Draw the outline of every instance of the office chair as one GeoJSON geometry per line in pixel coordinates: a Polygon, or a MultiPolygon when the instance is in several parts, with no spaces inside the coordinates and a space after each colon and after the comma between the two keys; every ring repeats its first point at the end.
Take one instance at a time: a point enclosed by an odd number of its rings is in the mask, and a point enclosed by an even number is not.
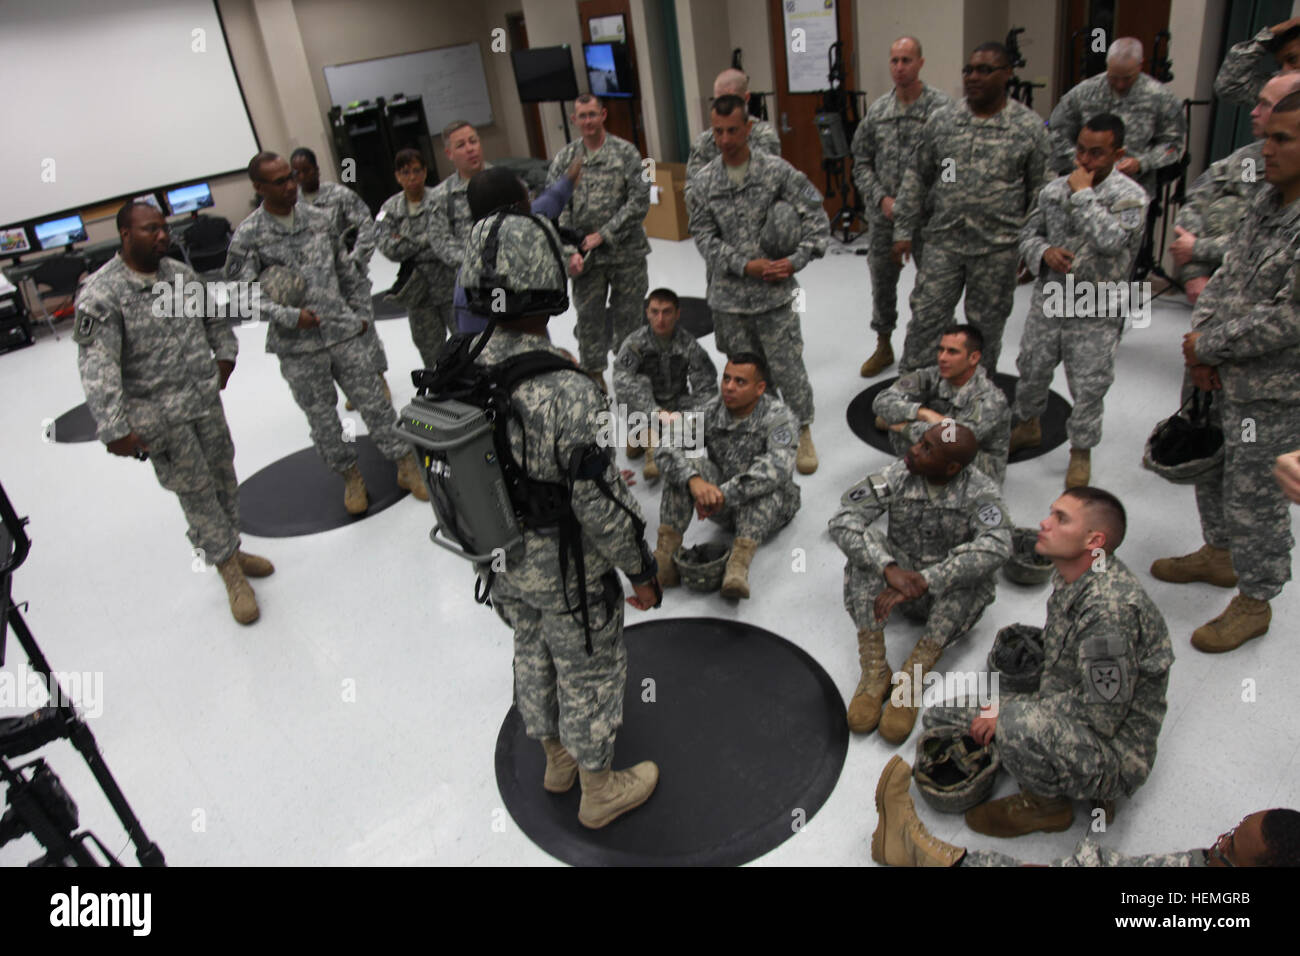
{"type": "Polygon", "coordinates": [[[185,261],[199,274],[221,269],[225,263],[229,243],[232,233],[231,226],[228,220],[222,217],[201,216],[194,221],[180,237],[180,243],[185,255],[185,261]]]}
{"type": "Polygon", "coordinates": [[[31,278],[37,290],[37,303],[41,310],[37,317],[45,321],[57,341],[59,337],[55,329],[55,320],[71,316],[74,310],[73,305],[80,277],[87,271],[86,262],[80,255],[64,254],[45,258],[32,273],[31,278]],[[52,314],[44,301],[47,295],[52,297],[61,296],[65,297],[52,314]],[[42,292],[41,286],[48,286],[48,292],[42,292]]]}

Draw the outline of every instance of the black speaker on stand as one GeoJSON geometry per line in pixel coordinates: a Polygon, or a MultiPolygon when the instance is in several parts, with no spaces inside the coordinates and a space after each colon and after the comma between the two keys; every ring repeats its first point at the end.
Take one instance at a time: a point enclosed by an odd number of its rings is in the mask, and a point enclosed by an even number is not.
{"type": "Polygon", "coordinates": [[[422,153],[428,173],[427,184],[430,188],[438,183],[442,177],[436,162],[426,116],[421,95],[407,97],[399,93],[387,100],[380,98],[386,133],[391,154],[395,156],[402,149],[410,148],[422,153]]]}
{"type": "Polygon", "coordinates": [[[384,201],[398,190],[393,174],[393,153],[390,149],[381,105],[366,100],[347,108],[335,106],[330,109],[331,132],[340,166],[340,180],[355,189],[365,202],[373,215],[377,214],[384,201]],[[353,165],[349,170],[349,160],[353,165]]]}

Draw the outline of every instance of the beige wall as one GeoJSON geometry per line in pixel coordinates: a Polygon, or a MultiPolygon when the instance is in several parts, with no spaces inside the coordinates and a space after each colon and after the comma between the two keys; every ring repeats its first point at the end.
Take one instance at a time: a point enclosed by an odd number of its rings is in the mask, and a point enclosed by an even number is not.
{"type": "Polygon", "coordinates": [[[1045,88],[1034,90],[1035,109],[1044,119],[1048,118],[1058,95],[1055,85],[1057,54],[1057,35],[1061,4],[1039,0],[1008,0],[1007,7],[1008,19],[998,39],[1002,40],[1012,27],[1024,27],[1026,32],[1020,35],[1020,48],[1027,65],[1016,73],[1023,80],[1046,84],[1045,88]]]}
{"type": "Polygon", "coordinates": [[[858,0],[855,6],[860,87],[867,92],[869,103],[892,89],[888,66],[889,45],[901,35],[913,35],[921,42],[925,63],[921,75],[925,82],[954,96],[961,96],[960,68],[965,56],[963,35],[955,26],[964,26],[963,0],[858,0]]]}
{"type": "MultiPolygon", "coordinates": [[[[731,50],[742,48],[744,69],[750,78],[751,90],[770,91],[774,89],[773,59],[769,28],[769,13],[767,0],[727,0],[726,5],[729,36],[726,62],[718,67],[715,73],[730,65],[731,50]]],[[[769,99],[769,110],[774,109],[774,101],[769,99]]]]}

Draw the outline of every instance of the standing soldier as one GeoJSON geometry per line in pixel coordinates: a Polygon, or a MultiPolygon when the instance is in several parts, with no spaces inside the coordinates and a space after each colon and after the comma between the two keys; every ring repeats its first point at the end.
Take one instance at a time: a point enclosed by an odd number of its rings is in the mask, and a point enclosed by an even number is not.
{"type": "Polygon", "coordinates": [[[728,94],[714,102],[710,119],[720,155],[698,174],[691,196],[690,231],[710,273],[707,300],[713,312],[717,348],[726,355],[749,352],[761,355],[771,373],[770,387],[778,390],[800,425],[796,467],[803,475],[816,471],[818,460],[809,429],[814,417],[813,393],[802,356],[803,346],[799,315],[793,306],[804,298],[793,274],[826,252],[831,230],[819,192],[806,177],[784,160],[749,150],[748,137],[753,122],[745,113],[743,99],[728,94]]]}
{"type": "Polygon", "coordinates": [[[1272,613],[1269,604],[1291,577],[1291,551],[1294,545],[1286,499],[1278,493],[1271,474],[1276,457],[1300,445],[1300,395],[1295,387],[1300,370],[1300,270],[1296,267],[1300,233],[1300,99],[1300,91],[1280,99],[1268,120],[1263,151],[1267,186],[1259,191],[1238,239],[1198,301],[1181,351],[1193,385],[1215,393],[1215,407],[1220,407],[1224,445],[1224,468],[1196,486],[1196,497],[1205,545],[1193,554],[1155,561],[1150,572],[1160,580],[1176,583],[1199,581],[1240,589],[1223,614],[1194,631],[1192,645],[1209,653],[1230,651],[1268,631],[1272,613]]]}
{"type": "Polygon", "coordinates": [[[233,463],[234,449],[219,394],[234,371],[238,343],[226,317],[214,316],[211,299],[205,295],[204,316],[191,316],[188,310],[160,310],[155,284],[164,283],[170,301],[174,283],[199,283],[197,275],[183,263],[165,256],[171,239],[164,218],[154,206],[130,201],[118,211],[116,222],[123,249],[88,280],[77,297],[74,340],[78,345],[78,369],[99,438],[114,455],[151,460],[160,485],[176,494],[187,520],[189,540],[208,565],[216,565],[226,588],[232,616],[241,624],[252,624],[261,614],[246,576],[265,577],[275,570],[267,559],[240,551],[238,485],[233,463]]]}
{"type": "MultiPolygon", "coordinates": [[[[455,314],[454,293],[458,273],[463,262],[465,242],[474,220],[470,210],[467,194],[469,181],[475,174],[490,166],[484,160],[480,140],[475,128],[464,120],[455,120],[444,128],[442,134],[446,155],[453,165],[455,171],[429,192],[433,210],[429,219],[431,248],[437,261],[430,266],[435,282],[433,297],[439,315],[455,314]]],[[[448,329],[454,334],[459,330],[454,318],[448,329]]]]}
{"type": "Polygon", "coordinates": [[[914,253],[913,240],[920,234],[927,245],[910,300],[911,314],[899,370],[907,372],[933,363],[942,329],[951,322],[964,287],[967,323],[979,326],[984,338],[983,366],[990,376],[996,372],[1003,332],[1017,283],[1018,233],[1047,178],[1048,141],[1040,116],[1005,95],[1012,68],[1006,48],[997,42],[977,46],[963,70],[965,99],[935,111],[924,127],[914,163],[906,169],[895,209],[895,257],[899,262],[914,253]]]}
{"type": "Polygon", "coordinates": [[[598,98],[588,93],[576,99],[573,117],[582,137],[562,148],[553,161],[548,174],[548,187],[564,176],[576,160],[582,160],[582,173],[569,204],[560,217],[559,225],[583,235],[580,250],[587,257],[581,273],[572,280],[577,319],[580,364],[607,393],[604,374],[611,345],[607,324],[607,307],[613,330],[612,348],[617,352],[625,337],[637,328],[642,318],[644,298],[648,285],[647,257],[650,250],[643,223],[649,209],[649,177],[643,168],[637,146],[605,131],[606,111],[598,98]]]}
{"type": "Polygon", "coordinates": [[[1270,77],[1280,70],[1285,73],[1300,70],[1300,17],[1294,17],[1271,27],[1265,27],[1251,39],[1234,44],[1222,62],[1214,83],[1214,93],[1219,98],[1243,107],[1253,107],[1260,91],[1270,77]]]}
{"type": "Polygon", "coordinates": [[[240,224],[232,238],[226,265],[226,278],[250,282],[274,265],[300,277],[305,287],[301,307],[264,301],[261,307],[269,319],[266,348],[279,356],[281,372],[309,423],[312,440],[325,464],[345,480],[344,507],[353,515],[367,511],[368,499],[354,444],[344,440],[336,406],[335,381],[356,404],[380,453],[398,466],[397,483],[420,500],[428,500],[428,492],[411,448],[395,430],[396,412],[385,397],[369,350],[362,339],[369,299],[369,285],[360,281],[326,212],[297,201],[297,187],[288,163],[275,153],[262,152],[250,161],[248,173],[263,203],[240,224]]]}
{"type": "MultiPolygon", "coordinates": [[[[855,132],[852,144],[854,185],[866,208],[870,231],[868,258],[873,298],[872,328],[878,336],[875,352],[862,364],[860,375],[873,378],[895,362],[891,338],[897,323],[897,284],[901,269],[892,256],[894,237],[894,207],[905,168],[915,156],[922,126],[934,110],[953,101],[946,93],[924,84],[919,77],[924,62],[919,41],[911,37],[901,37],[890,46],[890,74],[895,88],[872,103],[855,132]]],[[[911,254],[920,265],[923,240],[915,233],[911,254]]]]}
{"type": "MultiPolygon", "coordinates": [[[[705,166],[719,155],[711,129],[702,132],[692,146],[688,160],[686,173],[688,185],[705,166]]],[[[749,99],[749,79],[741,70],[729,68],[718,75],[713,84],[713,96],[714,100],[726,95],[740,96],[745,102],[747,114],[749,99]]],[[[779,136],[770,122],[755,118],[750,136],[750,148],[777,157],[781,157],[781,144],[779,136]]]]}

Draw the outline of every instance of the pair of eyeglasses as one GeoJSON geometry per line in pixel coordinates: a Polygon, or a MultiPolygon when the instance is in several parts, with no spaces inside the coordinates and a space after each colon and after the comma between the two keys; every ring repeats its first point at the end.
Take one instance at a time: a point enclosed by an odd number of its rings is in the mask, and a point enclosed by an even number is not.
{"type": "Polygon", "coordinates": [[[291,173],[273,180],[261,180],[265,183],[277,187],[282,187],[295,178],[294,174],[291,173]]]}
{"type": "Polygon", "coordinates": [[[961,72],[963,76],[968,76],[973,73],[982,76],[988,76],[998,71],[1009,67],[995,67],[984,64],[968,65],[963,66],[961,72]]]}

